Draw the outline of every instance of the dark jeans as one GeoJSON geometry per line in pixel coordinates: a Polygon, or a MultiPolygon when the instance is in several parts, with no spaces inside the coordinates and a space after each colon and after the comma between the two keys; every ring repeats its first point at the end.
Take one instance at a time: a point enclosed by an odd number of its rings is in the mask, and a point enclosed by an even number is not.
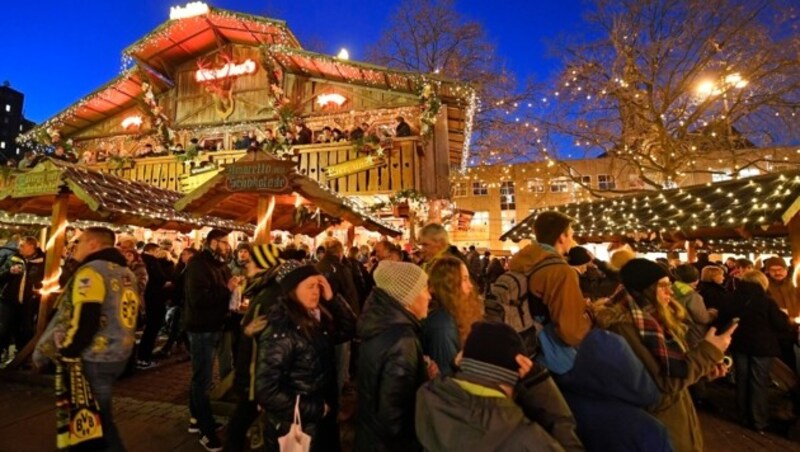
{"type": "Polygon", "coordinates": [[[166,352],[170,352],[174,344],[181,342],[185,343],[188,339],[186,339],[186,334],[181,325],[182,306],[177,306],[173,308],[172,319],[168,326],[168,338],[162,349],[166,352]]]}
{"type": "Polygon", "coordinates": [[[146,304],[146,317],[145,326],[139,346],[138,358],[143,361],[152,361],[152,353],[160,330],[163,324],[166,313],[166,308],[163,302],[155,302],[146,304]]]}
{"type": "Polygon", "coordinates": [[[124,372],[128,360],[116,362],[95,362],[83,361],[83,372],[91,388],[92,393],[99,404],[103,435],[106,442],[106,449],[102,450],[113,451],[124,451],[125,449],[118,431],[113,420],[112,397],[112,386],[115,380],[124,372]]]}
{"type": "Polygon", "coordinates": [[[190,410],[191,416],[197,419],[199,428],[203,435],[210,437],[215,437],[214,419],[212,415],[209,394],[212,383],[212,373],[214,353],[221,336],[221,332],[193,333],[189,331],[188,335],[191,348],[190,352],[192,367],[192,373],[190,389],[190,410]]]}
{"type": "Polygon", "coordinates": [[[737,404],[742,420],[751,424],[754,429],[759,430],[765,429],[769,423],[768,391],[770,383],[770,373],[773,357],[759,357],[736,353],[733,356],[736,378],[737,404]]]}

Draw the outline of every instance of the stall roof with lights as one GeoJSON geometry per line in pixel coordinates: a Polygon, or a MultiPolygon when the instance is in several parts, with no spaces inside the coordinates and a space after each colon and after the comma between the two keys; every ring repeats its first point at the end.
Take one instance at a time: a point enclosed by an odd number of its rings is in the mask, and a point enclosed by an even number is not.
{"type": "Polygon", "coordinates": [[[501,240],[509,239],[516,242],[532,238],[534,221],[537,215],[546,210],[557,210],[577,219],[572,225],[576,236],[585,241],[596,242],[610,241],[623,236],[635,236],[647,239],[659,236],[668,240],[715,239],[750,239],[754,237],[773,237],[790,235],[790,221],[795,225],[800,221],[800,171],[795,170],[755,177],[661,191],[651,191],[592,202],[574,203],[552,208],[535,210],[524,220],[501,236],[501,240]]]}
{"type": "Polygon", "coordinates": [[[257,46],[268,45],[283,45],[293,48],[300,48],[300,43],[289,29],[284,21],[211,7],[208,7],[208,12],[179,19],[170,19],[124,50],[122,54],[169,74],[174,66],[194,58],[198,55],[214,49],[222,42],[257,46]]]}
{"type": "Polygon", "coordinates": [[[249,152],[241,159],[232,164],[175,203],[177,210],[200,215],[210,215],[231,220],[241,224],[249,224],[257,221],[259,199],[267,195],[274,197],[274,208],[270,213],[271,230],[282,230],[298,234],[315,235],[344,220],[355,226],[359,226],[388,236],[399,236],[402,232],[387,223],[370,215],[353,201],[339,195],[315,181],[296,172],[294,168],[294,162],[278,159],[265,152],[249,152]],[[285,185],[271,192],[231,189],[230,177],[234,174],[234,168],[239,168],[247,165],[249,179],[251,167],[260,165],[271,168],[252,177],[269,180],[269,173],[279,178],[285,177],[285,185]],[[271,171],[282,166],[286,168],[285,172],[271,171]]]}
{"type": "Polygon", "coordinates": [[[239,224],[223,219],[208,216],[198,217],[174,210],[174,203],[181,197],[180,193],[162,189],[145,184],[90,170],[48,158],[30,170],[18,171],[12,174],[12,182],[0,191],[0,210],[14,214],[23,213],[50,217],[57,197],[63,194],[70,196],[67,202],[67,218],[72,221],[80,220],[175,230],[186,232],[208,226],[231,230],[253,231],[252,226],[239,224]]]}

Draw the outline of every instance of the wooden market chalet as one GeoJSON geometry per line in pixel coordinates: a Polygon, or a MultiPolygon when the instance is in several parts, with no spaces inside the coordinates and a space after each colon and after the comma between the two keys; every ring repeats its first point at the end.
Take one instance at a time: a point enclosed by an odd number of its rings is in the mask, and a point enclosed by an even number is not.
{"type": "Polygon", "coordinates": [[[268,129],[277,132],[285,123],[287,111],[315,132],[326,126],[348,131],[366,122],[377,134],[394,129],[395,117],[402,116],[410,124],[413,136],[383,140],[377,155],[374,148],[361,148],[351,142],[295,145],[287,157],[296,163],[297,171],[336,193],[358,201],[361,206],[379,202],[400,191],[412,190],[431,199],[448,198],[450,173],[464,166],[476,98],[470,86],[437,76],[395,70],[304,50],[284,21],[214,8],[196,2],[173,9],[170,19],[123,51],[123,59],[128,67],[120,75],[22,137],[42,144],[69,143],[77,155],[88,150],[130,154],[148,143],[165,151],[177,144],[189,149],[194,138],[202,146],[215,148],[215,152],[201,152],[188,163],[172,155],[144,158],[113,158],[88,168],[169,190],[189,192],[246,154],[244,150],[235,150],[236,141],[253,130],[260,136],[268,129]]]}

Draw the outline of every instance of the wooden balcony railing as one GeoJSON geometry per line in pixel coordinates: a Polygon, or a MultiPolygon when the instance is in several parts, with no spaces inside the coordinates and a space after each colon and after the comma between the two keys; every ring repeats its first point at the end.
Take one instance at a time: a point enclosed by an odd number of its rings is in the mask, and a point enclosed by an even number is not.
{"type": "MultiPolygon", "coordinates": [[[[418,137],[394,139],[391,149],[385,149],[386,165],[357,173],[330,180],[325,176],[325,170],[328,166],[353,160],[367,155],[354,149],[351,143],[321,144],[297,146],[295,159],[298,163],[298,172],[316,180],[343,195],[366,195],[389,194],[405,189],[420,190],[424,172],[421,154],[421,144],[418,137]]],[[[124,178],[176,191],[181,190],[181,178],[189,174],[192,167],[191,164],[179,162],[174,156],[137,158],[121,167],[117,164],[106,162],[91,165],[90,168],[124,178]]],[[[204,152],[197,158],[201,162],[210,162],[220,165],[230,164],[243,156],[246,151],[238,150],[226,150],[214,152],[204,152]]]]}

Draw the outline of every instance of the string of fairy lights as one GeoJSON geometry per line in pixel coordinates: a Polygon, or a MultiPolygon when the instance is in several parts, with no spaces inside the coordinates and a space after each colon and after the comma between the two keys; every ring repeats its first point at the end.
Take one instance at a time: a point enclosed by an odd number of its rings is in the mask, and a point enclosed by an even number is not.
{"type": "Polygon", "coordinates": [[[797,201],[800,190],[800,170],[751,178],[657,192],[648,192],[596,202],[573,203],[558,207],[532,210],[531,215],[503,235],[501,241],[507,238],[516,241],[531,238],[533,234],[533,223],[536,216],[546,210],[557,210],[576,219],[573,226],[576,236],[587,237],[606,237],[617,234],[645,234],[675,232],[683,232],[690,235],[699,229],[716,228],[750,231],[754,234],[785,225],[783,215],[797,201]]]}

